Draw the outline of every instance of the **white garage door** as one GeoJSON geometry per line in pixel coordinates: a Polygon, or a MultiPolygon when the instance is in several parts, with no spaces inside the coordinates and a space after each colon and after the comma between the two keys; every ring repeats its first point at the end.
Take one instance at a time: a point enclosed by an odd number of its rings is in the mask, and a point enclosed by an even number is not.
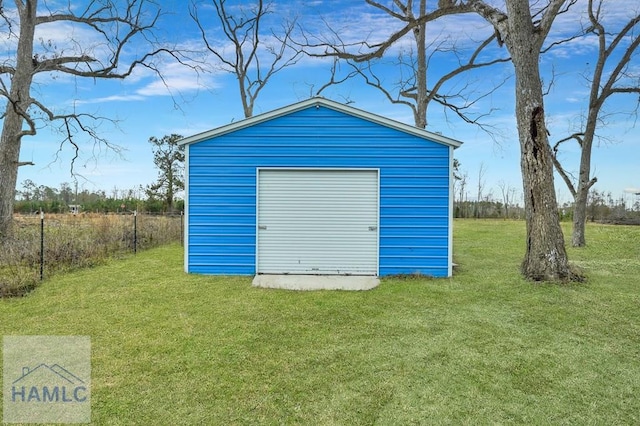
{"type": "Polygon", "coordinates": [[[257,272],[265,274],[332,274],[377,275],[378,261],[378,170],[276,170],[258,170],[258,227],[257,272]]]}

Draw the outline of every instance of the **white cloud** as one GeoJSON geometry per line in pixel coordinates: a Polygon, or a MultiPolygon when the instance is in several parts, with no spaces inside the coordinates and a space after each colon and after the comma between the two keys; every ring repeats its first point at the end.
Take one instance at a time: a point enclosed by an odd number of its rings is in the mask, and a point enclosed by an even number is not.
{"type": "Polygon", "coordinates": [[[161,79],[157,78],[136,91],[137,94],[144,97],[155,96],[168,96],[178,92],[183,94],[190,92],[206,89],[213,89],[220,86],[212,79],[205,79],[210,84],[207,84],[196,75],[192,74],[184,74],[180,75],[169,75],[165,76],[161,79]]]}
{"type": "Polygon", "coordinates": [[[136,90],[137,94],[143,96],[166,96],[173,95],[177,93],[182,94],[204,90],[211,90],[220,87],[220,83],[218,82],[219,72],[210,72],[206,73],[196,71],[193,67],[199,65],[192,62],[185,65],[177,62],[171,62],[160,66],[159,70],[161,77],[154,73],[147,81],[144,86],[136,90]]]}
{"type": "Polygon", "coordinates": [[[114,95],[103,97],[95,98],[88,100],[81,100],[75,101],[75,105],[90,104],[94,104],[110,102],[123,102],[140,101],[146,99],[142,96],[137,94],[130,95],[114,95]]]}
{"type": "Polygon", "coordinates": [[[215,73],[208,73],[196,72],[192,67],[175,62],[158,65],[158,73],[142,66],[134,72],[130,78],[124,80],[120,83],[127,88],[127,94],[118,94],[75,100],[74,104],[95,104],[109,102],[121,102],[142,101],[150,97],[161,96],[182,96],[215,89],[221,86],[218,81],[219,75],[215,73]]]}

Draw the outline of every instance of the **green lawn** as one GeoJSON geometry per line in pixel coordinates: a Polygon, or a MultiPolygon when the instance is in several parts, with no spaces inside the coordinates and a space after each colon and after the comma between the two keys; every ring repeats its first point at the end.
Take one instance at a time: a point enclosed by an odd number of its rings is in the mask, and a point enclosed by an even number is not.
{"type": "Polygon", "coordinates": [[[90,335],[92,340],[92,419],[95,424],[121,425],[142,424],[345,424],[640,424],[640,227],[587,226],[588,248],[569,250],[571,260],[588,275],[587,283],[563,286],[523,282],[518,273],[524,245],[524,222],[463,220],[455,223],[455,260],[458,265],[454,279],[385,279],[377,289],[365,292],[297,292],[251,288],[251,277],[209,277],[183,274],[181,246],[156,248],[103,266],[54,277],[24,299],[0,300],[0,335],[90,335]]]}

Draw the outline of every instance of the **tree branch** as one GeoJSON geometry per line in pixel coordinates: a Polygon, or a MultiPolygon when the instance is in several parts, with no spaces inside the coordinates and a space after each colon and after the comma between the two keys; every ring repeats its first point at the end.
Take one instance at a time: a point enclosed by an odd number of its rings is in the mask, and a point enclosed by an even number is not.
{"type": "Polygon", "coordinates": [[[575,199],[577,195],[577,192],[569,175],[567,171],[563,167],[559,161],[554,153],[552,156],[552,160],[556,170],[563,180],[567,186],[570,192],[575,199]]]}
{"type": "Polygon", "coordinates": [[[34,73],[57,71],[81,77],[123,79],[129,76],[138,65],[144,65],[152,58],[163,53],[167,53],[184,65],[184,58],[175,51],[165,48],[158,48],[147,53],[140,58],[131,62],[124,70],[118,71],[125,46],[129,45],[134,38],[140,36],[148,40],[146,34],[152,31],[156,25],[161,15],[160,10],[156,10],[150,17],[142,10],[148,2],[144,0],[130,0],[123,14],[119,14],[115,3],[110,0],[99,3],[91,0],[81,15],[77,15],[71,12],[67,13],[54,13],[36,17],[36,25],[48,24],[58,22],[71,22],[89,27],[105,39],[105,45],[110,47],[111,55],[103,65],[101,60],[93,55],[83,53],[76,55],[71,55],[47,57],[34,57],[35,68],[34,73]],[[115,34],[113,29],[108,26],[115,26],[115,34]],[[143,24],[143,17],[147,18],[143,24]],[[97,4],[101,7],[94,8],[97,4]]]}
{"type": "Polygon", "coordinates": [[[496,34],[493,34],[479,45],[471,56],[467,63],[446,74],[440,78],[431,90],[431,93],[438,93],[444,83],[465,72],[475,69],[486,67],[500,63],[505,63],[511,60],[509,57],[495,59],[490,61],[477,63],[476,60],[479,55],[492,41],[496,39],[496,34]]]}
{"type": "Polygon", "coordinates": [[[262,0],[258,0],[257,5],[249,12],[245,12],[241,7],[239,19],[230,14],[225,6],[227,0],[211,0],[214,6],[225,37],[231,44],[234,51],[230,54],[225,54],[224,49],[213,45],[211,38],[199,14],[195,2],[190,3],[189,14],[197,26],[207,51],[217,58],[223,65],[222,69],[235,75],[237,81],[245,117],[252,116],[255,101],[260,93],[273,76],[285,68],[295,64],[303,53],[294,49],[291,55],[287,55],[293,31],[296,27],[295,21],[283,25],[282,35],[278,36],[274,30],[270,31],[276,43],[271,44],[262,40],[263,33],[262,26],[265,16],[271,13],[271,3],[265,6],[262,0]],[[265,65],[261,64],[266,52],[270,58],[265,65]]]}
{"type": "MultiPolygon", "coordinates": [[[[335,44],[328,42],[323,42],[311,44],[305,36],[306,42],[303,46],[307,49],[306,54],[312,57],[336,57],[343,59],[351,60],[355,62],[364,62],[381,58],[387,50],[399,40],[411,31],[420,26],[445,16],[475,11],[472,6],[462,2],[456,5],[446,8],[440,8],[414,19],[402,18],[407,24],[400,29],[390,35],[385,41],[372,44],[366,41],[350,44],[341,43],[341,49],[337,48],[335,44]],[[358,47],[358,50],[365,49],[370,51],[365,53],[351,53],[347,50],[352,47],[358,47]],[[309,51],[317,48],[324,49],[324,53],[317,53],[309,51]]],[[[374,5],[380,5],[382,10],[386,9],[385,7],[376,2],[367,0],[367,3],[374,5]]],[[[395,17],[396,12],[392,12],[395,17]]]]}
{"type": "Polygon", "coordinates": [[[558,15],[567,12],[571,6],[575,4],[579,0],[550,0],[548,5],[544,8],[541,20],[537,27],[541,36],[543,40],[548,34],[554,21],[558,15]]]}
{"type": "Polygon", "coordinates": [[[359,74],[359,70],[352,71],[348,73],[344,78],[336,79],[337,71],[340,63],[339,58],[333,58],[333,62],[331,68],[329,81],[321,86],[312,96],[320,96],[323,91],[329,87],[334,85],[338,85],[350,79],[359,74]]]}

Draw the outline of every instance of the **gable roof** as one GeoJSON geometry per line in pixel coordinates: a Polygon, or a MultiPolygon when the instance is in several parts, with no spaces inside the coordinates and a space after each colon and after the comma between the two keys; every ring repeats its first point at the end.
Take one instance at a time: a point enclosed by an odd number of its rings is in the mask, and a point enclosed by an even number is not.
{"type": "Polygon", "coordinates": [[[51,380],[63,380],[71,384],[85,383],[84,381],[63,367],[57,364],[50,366],[45,364],[41,364],[31,370],[26,366],[23,370],[23,375],[14,381],[13,384],[23,380],[34,377],[41,381],[46,379],[51,380]]]}
{"type": "Polygon", "coordinates": [[[343,104],[320,97],[315,97],[285,107],[251,117],[210,130],[187,137],[178,142],[182,145],[191,144],[232,132],[283,116],[315,106],[321,106],[375,123],[428,140],[444,144],[456,148],[462,145],[461,141],[456,140],[410,125],[343,104]]]}

